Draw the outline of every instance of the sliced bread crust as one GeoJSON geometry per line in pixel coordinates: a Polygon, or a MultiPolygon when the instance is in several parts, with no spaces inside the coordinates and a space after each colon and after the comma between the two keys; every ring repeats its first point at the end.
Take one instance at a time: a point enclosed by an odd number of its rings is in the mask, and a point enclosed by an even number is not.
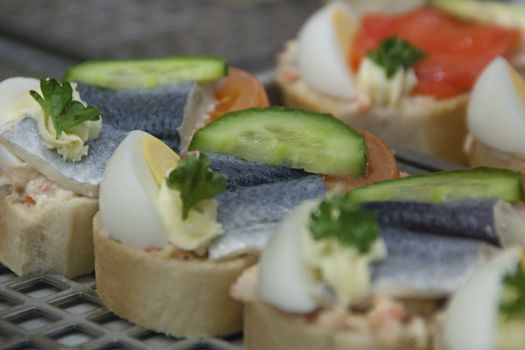
{"type": "Polygon", "coordinates": [[[240,331],[242,327],[242,304],[232,299],[229,295],[230,287],[245,268],[255,263],[256,257],[248,255],[221,262],[197,259],[193,260],[167,259],[159,257],[145,251],[138,250],[111,239],[101,227],[99,213],[94,217],[94,238],[97,291],[104,304],[114,313],[140,326],[178,337],[208,337],[226,335],[240,331]]]}
{"type": "Polygon", "coordinates": [[[94,265],[92,230],[92,220],[98,209],[98,200],[85,197],[76,197],[63,201],[51,201],[43,207],[28,207],[19,203],[13,203],[4,196],[0,194],[0,261],[19,276],[34,273],[54,273],[62,275],[68,278],[73,278],[93,271],[94,265]]]}
{"type": "MultiPolygon", "coordinates": [[[[363,332],[362,327],[352,328],[342,331],[333,331],[321,328],[314,322],[309,321],[303,316],[286,313],[266,304],[259,299],[245,304],[244,319],[244,344],[246,350],[290,350],[294,349],[309,350],[400,350],[415,350],[428,349],[427,345],[415,344],[413,340],[407,339],[387,345],[381,344],[373,334],[363,332]]],[[[369,326],[365,324],[363,328],[369,326]]]]}

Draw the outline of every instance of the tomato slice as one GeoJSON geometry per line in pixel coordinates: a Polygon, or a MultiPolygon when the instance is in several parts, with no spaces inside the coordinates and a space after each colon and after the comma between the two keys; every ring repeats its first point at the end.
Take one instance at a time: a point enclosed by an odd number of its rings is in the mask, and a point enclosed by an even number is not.
{"type": "Polygon", "coordinates": [[[229,112],[244,109],[258,107],[265,107],[269,106],[268,97],[262,84],[252,75],[238,68],[229,68],[227,77],[224,80],[219,88],[215,90],[214,96],[217,104],[214,110],[210,115],[209,123],[214,120],[229,112]]]}
{"type": "Polygon", "coordinates": [[[421,49],[427,53],[427,57],[415,65],[415,72],[418,79],[418,83],[415,89],[415,93],[433,96],[439,98],[448,98],[470,90],[478,76],[488,63],[498,56],[504,56],[517,46],[521,35],[519,29],[509,29],[491,25],[482,25],[463,21],[452,17],[432,8],[422,8],[398,15],[371,15],[363,17],[360,30],[355,37],[349,59],[353,69],[357,70],[361,61],[369,51],[377,47],[382,40],[392,36],[397,36],[409,41],[413,45],[421,49]]]}
{"type": "Polygon", "coordinates": [[[365,137],[365,141],[367,148],[367,169],[364,178],[346,178],[326,176],[324,180],[329,189],[336,189],[346,191],[367,184],[387,179],[398,178],[400,175],[395,157],[390,148],[377,136],[363,129],[355,128],[365,137]]]}

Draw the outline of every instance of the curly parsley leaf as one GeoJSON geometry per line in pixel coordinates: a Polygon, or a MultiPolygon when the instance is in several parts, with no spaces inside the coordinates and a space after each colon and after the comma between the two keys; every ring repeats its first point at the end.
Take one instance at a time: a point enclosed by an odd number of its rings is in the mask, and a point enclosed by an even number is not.
{"type": "Polygon", "coordinates": [[[355,247],[359,253],[363,254],[369,251],[374,241],[378,238],[379,232],[379,226],[376,214],[374,211],[363,209],[360,204],[350,201],[339,195],[334,195],[321,202],[317,208],[311,215],[309,223],[309,228],[313,238],[317,240],[330,238],[334,238],[343,244],[355,247]]]}
{"type": "Polygon", "coordinates": [[[516,271],[507,274],[503,279],[504,293],[505,297],[500,304],[500,312],[505,316],[509,318],[521,318],[525,317],[525,271],[523,265],[519,264],[516,271]]]}
{"type": "Polygon", "coordinates": [[[58,139],[62,133],[67,131],[75,126],[87,121],[95,121],[100,119],[100,112],[95,108],[91,106],[84,106],[81,102],[73,100],[73,90],[69,82],[60,82],[55,79],[40,79],[40,86],[43,97],[37,92],[33,90],[30,91],[31,96],[38,102],[44,111],[52,120],[56,133],[56,139],[58,139]]]}
{"type": "Polygon", "coordinates": [[[226,179],[222,174],[212,171],[208,166],[212,163],[206,156],[202,155],[190,155],[180,161],[176,169],[170,172],[166,179],[168,188],[179,190],[183,204],[183,219],[187,218],[190,210],[201,200],[212,198],[226,189],[226,179]]]}
{"type": "Polygon", "coordinates": [[[407,41],[397,37],[389,37],[381,42],[377,48],[368,52],[368,57],[373,61],[384,68],[387,76],[390,80],[400,68],[409,68],[427,56],[425,52],[413,46],[407,41]]]}

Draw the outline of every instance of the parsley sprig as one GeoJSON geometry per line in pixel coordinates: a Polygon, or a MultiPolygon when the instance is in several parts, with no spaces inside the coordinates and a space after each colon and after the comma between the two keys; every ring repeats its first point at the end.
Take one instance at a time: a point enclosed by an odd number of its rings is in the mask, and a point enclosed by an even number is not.
{"type": "Polygon", "coordinates": [[[170,172],[166,180],[168,187],[179,191],[183,204],[183,219],[187,218],[190,211],[200,200],[212,198],[226,189],[226,179],[222,174],[212,171],[209,167],[211,161],[205,156],[201,154],[199,155],[190,155],[180,161],[176,169],[170,172]]]}
{"type": "Polygon", "coordinates": [[[73,100],[73,90],[70,83],[65,81],[61,83],[55,79],[40,79],[40,86],[43,97],[37,92],[33,90],[30,91],[31,96],[38,102],[46,114],[51,117],[56,133],[56,140],[61,136],[62,132],[66,132],[75,126],[86,121],[95,121],[100,119],[100,112],[95,108],[91,106],[84,106],[81,102],[73,100]]]}
{"type": "Polygon", "coordinates": [[[375,212],[363,209],[360,204],[350,201],[339,195],[334,195],[321,202],[317,208],[311,215],[309,223],[309,228],[313,238],[317,240],[330,238],[334,238],[343,244],[355,247],[360,254],[368,253],[372,245],[379,235],[379,226],[375,212]]]}
{"type": "Polygon", "coordinates": [[[504,287],[507,293],[504,293],[507,297],[502,300],[500,304],[500,312],[505,316],[509,318],[521,318],[525,317],[525,271],[523,265],[519,264],[515,272],[509,273],[504,277],[503,282],[504,287]]]}
{"type": "Polygon", "coordinates": [[[421,60],[426,57],[426,53],[410,44],[409,42],[398,37],[389,37],[381,42],[377,48],[368,52],[368,57],[373,61],[384,68],[388,79],[392,78],[400,68],[409,68],[421,60]]]}

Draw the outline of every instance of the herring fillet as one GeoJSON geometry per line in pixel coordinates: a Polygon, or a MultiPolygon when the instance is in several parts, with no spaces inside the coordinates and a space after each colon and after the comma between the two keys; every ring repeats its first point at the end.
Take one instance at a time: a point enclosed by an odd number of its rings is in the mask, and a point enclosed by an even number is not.
{"type": "Polygon", "coordinates": [[[325,194],[327,190],[321,177],[317,175],[310,175],[290,180],[263,184],[257,186],[241,187],[236,190],[223,193],[216,198],[219,203],[218,220],[223,226],[224,234],[215,239],[209,249],[209,259],[220,259],[247,252],[260,251],[264,248],[276,225],[288,211],[294,208],[307,199],[319,198],[325,194]]]}
{"type": "Polygon", "coordinates": [[[364,208],[374,210],[382,227],[399,227],[410,230],[425,233],[432,233],[481,240],[494,245],[500,245],[500,239],[496,227],[494,212],[497,200],[465,200],[445,203],[428,203],[405,201],[367,202],[362,203],[364,208]]]}
{"type": "Polygon", "coordinates": [[[101,112],[103,125],[110,125],[117,129],[126,131],[137,130],[143,130],[157,137],[174,149],[179,152],[180,139],[177,129],[182,123],[185,106],[194,83],[183,83],[155,89],[149,89],[118,91],[81,84],[76,86],[81,98],[87,103],[94,106],[101,112]]]}
{"type": "Polygon", "coordinates": [[[89,147],[88,154],[78,162],[65,161],[55,150],[48,149],[41,139],[36,121],[29,116],[18,122],[3,126],[0,130],[0,142],[10,151],[29,164],[39,172],[65,189],[90,197],[98,197],[98,187],[103,175],[106,164],[117,147],[127,134],[127,132],[115,129],[109,125],[103,125],[99,135],[96,139],[86,142],[89,147]]]}
{"type": "Polygon", "coordinates": [[[226,177],[228,185],[227,190],[234,190],[239,187],[252,186],[263,184],[290,180],[308,176],[310,174],[302,170],[294,169],[282,166],[275,166],[260,162],[249,162],[232,155],[213,153],[206,153],[206,156],[212,161],[210,168],[215,171],[222,173],[226,177]]]}
{"type": "Polygon", "coordinates": [[[497,253],[500,249],[481,241],[454,237],[441,236],[433,234],[417,232],[396,228],[385,228],[380,231],[386,243],[388,255],[385,260],[375,265],[373,269],[373,289],[381,294],[402,297],[412,297],[445,296],[456,291],[477,268],[497,253]]]}

